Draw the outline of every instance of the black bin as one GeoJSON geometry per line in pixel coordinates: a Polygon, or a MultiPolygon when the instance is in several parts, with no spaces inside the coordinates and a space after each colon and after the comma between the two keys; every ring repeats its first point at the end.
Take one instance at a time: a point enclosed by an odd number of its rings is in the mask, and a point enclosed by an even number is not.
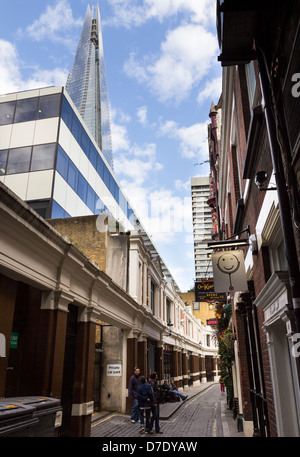
{"type": "Polygon", "coordinates": [[[47,397],[41,397],[37,396],[27,397],[16,397],[4,400],[9,401],[18,405],[27,406],[33,408],[34,410],[33,416],[38,420],[37,426],[33,428],[29,432],[29,436],[40,437],[51,437],[55,436],[55,429],[60,427],[61,423],[62,413],[62,408],[60,405],[60,400],[55,398],[47,397]]]}
{"type": "Polygon", "coordinates": [[[0,403],[0,437],[28,437],[33,435],[35,427],[37,428],[39,421],[35,414],[36,408],[32,406],[28,405],[24,405],[13,402],[1,400],[0,403]]]}

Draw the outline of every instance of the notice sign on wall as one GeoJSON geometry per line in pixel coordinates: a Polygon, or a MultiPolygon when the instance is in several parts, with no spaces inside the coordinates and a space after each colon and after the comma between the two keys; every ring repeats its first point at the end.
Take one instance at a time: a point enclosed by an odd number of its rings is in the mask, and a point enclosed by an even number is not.
{"type": "Polygon", "coordinates": [[[122,374],[122,367],[121,363],[108,363],[107,366],[107,376],[121,376],[122,374]]]}
{"type": "Polygon", "coordinates": [[[214,253],[212,255],[212,262],[214,278],[214,284],[215,292],[227,293],[228,292],[244,291],[248,290],[248,288],[245,271],[244,260],[244,255],[242,250],[233,250],[231,251],[226,251],[214,253]]]}

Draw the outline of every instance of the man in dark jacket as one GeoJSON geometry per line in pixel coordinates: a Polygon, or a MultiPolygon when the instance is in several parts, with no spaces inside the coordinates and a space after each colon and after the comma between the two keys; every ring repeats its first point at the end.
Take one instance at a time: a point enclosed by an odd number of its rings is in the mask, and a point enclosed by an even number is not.
{"type": "Polygon", "coordinates": [[[139,418],[138,402],[137,395],[137,391],[140,384],[140,369],[136,367],[134,371],[133,377],[132,375],[129,382],[128,391],[128,396],[132,398],[133,400],[133,406],[131,416],[131,422],[133,423],[138,422],[139,418]]]}
{"type": "Polygon", "coordinates": [[[159,405],[160,395],[160,389],[157,383],[157,374],[158,373],[154,372],[150,374],[149,384],[151,385],[153,392],[153,404],[151,409],[152,413],[152,415],[150,423],[150,428],[152,431],[153,425],[155,422],[155,432],[158,433],[163,433],[160,429],[159,421],[160,409],[159,405]]]}
{"type": "Polygon", "coordinates": [[[144,431],[144,410],[146,414],[146,421],[145,434],[153,433],[150,427],[150,414],[153,402],[153,391],[149,383],[147,383],[145,377],[141,375],[141,383],[138,388],[137,394],[138,402],[138,406],[140,411],[141,427],[140,432],[144,431]]]}

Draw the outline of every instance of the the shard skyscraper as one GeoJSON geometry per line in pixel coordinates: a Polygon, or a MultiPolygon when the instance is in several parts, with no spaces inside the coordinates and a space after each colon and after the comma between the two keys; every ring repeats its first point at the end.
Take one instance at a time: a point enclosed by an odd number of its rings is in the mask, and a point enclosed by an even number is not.
{"type": "Polygon", "coordinates": [[[66,89],[76,107],[80,113],[91,133],[95,139],[112,169],[113,169],[113,162],[111,132],[109,105],[104,58],[101,23],[99,5],[91,7],[88,5],[72,69],[69,74],[66,85],[66,89]]]}

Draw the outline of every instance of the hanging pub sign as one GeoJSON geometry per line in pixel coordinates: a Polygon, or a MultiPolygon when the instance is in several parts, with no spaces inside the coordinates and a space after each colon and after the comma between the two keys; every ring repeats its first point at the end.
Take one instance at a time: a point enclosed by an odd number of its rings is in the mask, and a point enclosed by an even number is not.
{"type": "Polygon", "coordinates": [[[212,262],[214,278],[214,284],[215,292],[227,293],[229,292],[244,291],[248,290],[244,262],[244,255],[242,250],[233,250],[231,251],[226,251],[214,253],[212,255],[212,262]]]}
{"type": "Polygon", "coordinates": [[[197,282],[196,280],[195,285],[195,301],[197,302],[223,300],[225,299],[225,295],[224,293],[220,294],[215,292],[214,287],[214,280],[210,279],[209,280],[205,280],[197,282]]]}

